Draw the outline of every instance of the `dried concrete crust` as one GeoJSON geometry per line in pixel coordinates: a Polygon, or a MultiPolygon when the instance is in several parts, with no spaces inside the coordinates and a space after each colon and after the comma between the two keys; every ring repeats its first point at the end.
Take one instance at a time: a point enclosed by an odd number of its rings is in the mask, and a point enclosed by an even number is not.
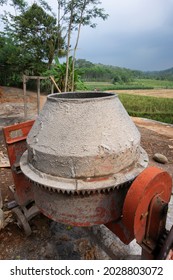
{"type": "Polygon", "coordinates": [[[142,168],[146,167],[147,156],[143,150],[141,153],[140,140],[140,134],[121,103],[117,95],[108,93],[101,93],[89,92],[87,93],[69,93],[49,95],[46,103],[42,111],[35,122],[27,138],[28,152],[28,162],[30,166],[39,171],[46,174],[59,177],[72,179],[111,176],[126,169],[130,166],[138,164],[142,168]]]}

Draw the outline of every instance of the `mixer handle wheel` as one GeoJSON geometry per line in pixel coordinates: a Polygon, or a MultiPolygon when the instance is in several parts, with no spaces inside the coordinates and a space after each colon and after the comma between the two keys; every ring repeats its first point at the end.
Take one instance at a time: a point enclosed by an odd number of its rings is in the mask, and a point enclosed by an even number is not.
{"type": "Polygon", "coordinates": [[[135,238],[139,244],[141,244],[145,236],[147,230],[148,220],[150,217],[150,211],[152,211],[152,207],[149,206],[153,204],[150,202],[156,200],[154,201],[158,200],[162,204],[161,207],[166,208],[165,206],[169,201],[171,196],[172,184],[172,178],[168,173],[163,170],[156,167],[148,167],[135,179],[128,191],[124,202],[123,209],[123,215],[122,222],[125,227],[135,238]]]}

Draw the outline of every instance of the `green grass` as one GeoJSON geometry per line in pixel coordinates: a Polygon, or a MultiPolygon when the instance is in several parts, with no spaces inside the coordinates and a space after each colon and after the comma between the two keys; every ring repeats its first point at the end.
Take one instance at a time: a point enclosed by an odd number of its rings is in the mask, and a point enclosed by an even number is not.
{"type": "MultiPolygon", "coordinates": [[[[136,79],[136,80],[128,84],[117,84],[115,85],[110,82],[84,82],[84,84],[86,88],[86,90],[92,91],[96,89],[100,91],[111,90],[119,90],[138,89],[149,89],[160,88],[169,89],[173,88],[173,82],[164,80],[145,79],[136,79]]],[[[78,88],[79,90],[81,89],[79,88],[78,88]]]]}
{"type": "MultiPolygon", "coordinates": [[[[118,94],[119,98],[129,114],[131,116],[141,117],[156,120],[162,122],[173,124],[173,99],[169,98],[150,97],[146,96],[127,94],[118,94]]],[[[112,90],[125,89],[142,89],[165,88],[173,88],[173,82],[148,79],[138,79],[132,83],[128,85],[114,85],[110,83],[106,82],[84,82],[86,90],[92,91],[96,89],[100,91],[112,90]]]]}
{"type": "MultiPolygon", "coordinates": [[[[84,82],[84,84],[86,88],[86,90],[91,91],[95,90],[96,89],[100,91],[103,91],[107,89],[108,91],[108,88],[113,87],[115,86],[111,83],[107,82],[84,82]]],[[[113,89],[114,91],[114,88],[113,89]]]]}
{"type": "Polygon", "coordinates": [[[160,88],[169,89],[173,88],[173,81],[162,80],[148,79],[137,79],[132,83],[135,85],[140,85],[147,86],[153,88],[160,88]]]}
{"type": "Polygon", "coordinates": [[[84,84],[86,88],[86,90],[91,91],[95,90],[96,88],[99,91],[113,90],[117,90],[126,89],[126,90],[133,89],[153,89],[153,87],[145,85],[132,83],[130,84],[117,84],[115,85],[111,83],[105,82],[85,82],[84,84]]]}
{"type": "Polygon", "coordinates": [[[118,96],[125,108],[131,117],[132,116],[141,117],[155,120],[171,124],[173,124],[173,99],[143,96],[124,94],[119,94],[118,96]]]}

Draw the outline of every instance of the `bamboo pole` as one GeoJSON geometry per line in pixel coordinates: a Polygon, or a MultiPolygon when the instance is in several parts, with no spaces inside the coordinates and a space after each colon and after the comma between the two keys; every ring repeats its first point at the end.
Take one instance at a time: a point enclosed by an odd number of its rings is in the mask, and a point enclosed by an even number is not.
{"type": "Polygon", "coordinates": [[[27,103],[26,88],[26,77],[27,76],[23,75],[23,86],[24,100],[24,115],[25,121],[27,118],[27,103]]]}
{"type": "Polygon", "coordinates": [[[61,92],[61,91],[55,81],[53,77],[51,75],[50,78],[53,83],[57,89],[60,94],[61,92]]]}

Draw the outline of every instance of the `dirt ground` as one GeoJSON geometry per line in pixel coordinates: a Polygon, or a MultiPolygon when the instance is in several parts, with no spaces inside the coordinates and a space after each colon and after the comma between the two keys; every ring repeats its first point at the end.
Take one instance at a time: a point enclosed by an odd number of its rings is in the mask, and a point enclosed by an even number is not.
{"type": "MultiPolygon", "coordinates": [[[[55,259],[128,259],[127,253],[112,256],[102,248],[100,248],[96,241],[91,236],[89,233],[89,229],[71,227],[59,224],[52,221],[42,215],[35,217],[31,222],[32,232],[31,236],[26,237],[22,230],[17,225],[12,215],[11,211],[7,209],[7,203],[13,199],[13,195],[9,191],[8,187],[13,184],[13,181],[10,168],[6,168],[0,167],[0,187],[2,194],[4,205],[6,224],[5,228],[0,231],[0,259],[55,259]]],[[[141,146],[147,151],[149,158],[149,165],[157,166],[167,171],[173,176],[173,126],[147,120],[138,118],[132,118],[141,133],[141,146]],[[164,164],[156,163],[152,158],[155,153],[160,153],[164,155],[168,158],[168,163],[163,165],[164,164]]],[[[7,155],[4,140],[2,133],[2,127],[5,126],[23,121],[24,117],[23,92],[19,89],[3,87],[0,87],[0,155],[7,155]]],[[[27,92],[27,98],[28,102],[27,106],[28,110],[28,119],[33,119],[37,116],[36,93],[31,92],[27,92]]],[[[168,90],[164,90],[164,97],[168,97],[173,98],[173,93],[168,90]]],[[[147,95],[152,95],[163,96],[163,92],[159,94],[151,90],[147,95]]],[[[46,96],[41,96],[41,108],[46,100],[46,96]]]]}

